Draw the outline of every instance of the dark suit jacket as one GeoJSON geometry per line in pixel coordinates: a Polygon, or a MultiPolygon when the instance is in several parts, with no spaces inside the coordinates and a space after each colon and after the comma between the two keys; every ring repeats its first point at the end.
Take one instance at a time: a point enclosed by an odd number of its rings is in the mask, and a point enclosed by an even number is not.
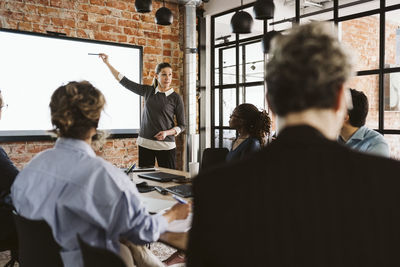
{"type": "Polygon", "coordinates": [[[7,248],[15,248],[17,236],[14,223],[12,216],[12,207],[9,199],[10,189],[13,182],[18,173],[18,170],[11,161],[4,150],[0,146],[0,247],[7,248]]]}
{"type": "Polygon", "coordinates": [[[188,252],[188,266],[322,266],[400,266],[400,162],[384,158],[358,153],[325,138],[316,129],[306,126],[298,126],[284,129],[275,141],[261,151],[243,161],[230,164],[199,175],[194,181],[194,211],[193,224],[190,234],[188,252]]]}

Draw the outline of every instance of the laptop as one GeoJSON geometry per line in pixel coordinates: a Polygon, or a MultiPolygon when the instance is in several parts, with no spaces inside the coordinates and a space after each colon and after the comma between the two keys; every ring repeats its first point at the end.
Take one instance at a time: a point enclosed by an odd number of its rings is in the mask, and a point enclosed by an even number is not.
{"type": "Polygon", "coordinates": [[[165,190],[171,193],[184,198],[191,197],[193,196],[192,185],[190,184],[182,184],[178,185],[165,188],[165,190]]]}
{"type": "Polygon", "coordinates": [[[159,182],[164,182],[179,181],[184,180],[187,178],[185,176],[172,174],[163,172],[152,172],[148,173],[142,173],[138,174],[138,177],[145,179],[153,180],[159,182]]]}

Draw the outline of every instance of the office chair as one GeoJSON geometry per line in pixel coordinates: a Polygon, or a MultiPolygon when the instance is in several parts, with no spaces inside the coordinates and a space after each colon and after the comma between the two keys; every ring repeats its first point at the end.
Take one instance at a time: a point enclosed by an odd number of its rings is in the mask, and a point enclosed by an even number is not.
{"type": "Polygon", "coordinates": [[[13,267],[18,260],[18,246],[17,235],[14,222],[12,216],[12,211],[9,207],[1,206],[0,204],[0,252],[9,250],[11,253],[11,259],[3,267],[13,267]]]}
{"type": "Polygon", "coordinates": [[[206,148],[203,152],[201,166],[200,171],[203,171],[210,168],[210,167],[214,167],[221,164],[225,163],[225,161],[226,157],[229,152],[230,151],[226,148],[206,148]]]}
{"type": "Polygon", "coordinates": [[[19,247],[19,263],[20,267],[63,267],[63,263],[60,254],[60,250],[61,248],[54,239],[52,233],[50,226],[43,220],[31,220],[23,217],[13,212],[13,215],[17,230],[19,247]]]}
{"type": "Polygon", "coordinates": [[[102,248],[92,246],[83,241],[81,237],[78,234],[77,237],[80,247],[83,259],[84,265],[86,267],[126,267],[126,265],[120,256],[109,250],[102,248]]]}
{"type": "Polygon", "coordinates": [[[3,266],[6,267],[11,267],[15,266],[15,265],[18,260],[18,255],[17,250],[18,252],[18,246],[17,242],[14,242],[14,240],[9,240],[9,239],[7,240],[1,240],[0,243],[0,252],[10,250],[11,255],[11,259],[3,266]]]}
{"type": "Polygon", "coordinates": [[[3,266],[6,267],[14,267],[18,259],[17,252],[17,244],[13,244],[11,243],[7,240],[3,240],[1,241],[0,242],[0,252],[10,250],[11,254],[11,259],[3,266]]]}

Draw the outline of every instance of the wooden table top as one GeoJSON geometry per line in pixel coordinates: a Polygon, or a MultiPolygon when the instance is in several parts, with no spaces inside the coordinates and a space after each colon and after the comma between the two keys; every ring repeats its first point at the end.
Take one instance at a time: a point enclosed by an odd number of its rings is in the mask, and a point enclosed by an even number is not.
{"type": "MultiPolygon", "coordinates": [[[[177,233],[173,232],[164,232],[160,237],[159,241],[168,245],[174,248],[182,251],[186,251],[188,238],[188,232],[177,233]]],[[[164,183],[151,180],[145,179],[138,177],[139,172],[131,172],[129,175],[134,183],[138,183],[146,181],[148,185],[155,186],[168,187],[173,186],[179,183],[173,182],[164,182],[164,183]]],[[[141,194],[145,197],[175,201],[171,194],[163,195],[156,191],[150,191],[152,192],[143,193],[141,194]]],[[[157,166],[157,171],[161,171],[184,176],[188,178],[190,177],[189,173],[187,172],[158,167],[157,166]]]]}

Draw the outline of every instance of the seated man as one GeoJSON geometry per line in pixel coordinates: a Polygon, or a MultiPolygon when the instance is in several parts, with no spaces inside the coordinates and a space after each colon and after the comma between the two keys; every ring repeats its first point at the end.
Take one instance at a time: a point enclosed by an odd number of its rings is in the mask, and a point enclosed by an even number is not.
{"type": "Polygon", "coordinates": [[[389,146],[381,134],[365,126],[367,115],[368,115],[369,107],[367,96],[362,92],[354,89],[350,89],[353,108],[349,110],[340,133],[338,141],[355,150],[381,156],[389,157],[389,146]]]}
{"type": "Polygon", "coordinates": [[[188,266],[231,266],[305,266],[309,267],[360,266],[400,266],[400,178],[400,162],[385,158],[359,153],[337,143],[337,137],[344,121],[350,101],[344,85],[352,73],[352,66],[349,55],[345,52],[333,31],[333,25],[328,23],[312,23],[293,28],[288,34],[273,40],[271,56],[266,69],[267,95],[269,106],[277,117],[279,134],[276,140],[262,150],[243,160],[202,173],[194,180],[194,211],[193,224],[190,232],[187,258],[188,266]]]}

